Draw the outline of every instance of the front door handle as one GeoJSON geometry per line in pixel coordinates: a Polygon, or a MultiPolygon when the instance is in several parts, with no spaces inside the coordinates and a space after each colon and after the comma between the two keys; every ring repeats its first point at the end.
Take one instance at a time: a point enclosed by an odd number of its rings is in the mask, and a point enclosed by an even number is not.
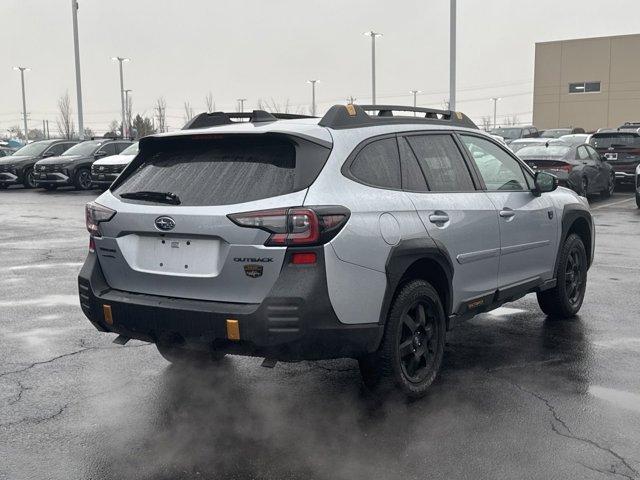
{"type": "Polygon", "coordinates": [[[431,214],[429,217],[429,221],[432,223],[436,224],[440,224],[448,222],[450,219],[448,215],[446,213],[442,212],[438,212],[438,213],[431,214]]]}
{"type": "Polygon", "coordinates": [[[504,209],[499,212],[500,217],[505,218],[510,218],[515,216],[515,211],[507,207],[504,208],[504,209]]]}

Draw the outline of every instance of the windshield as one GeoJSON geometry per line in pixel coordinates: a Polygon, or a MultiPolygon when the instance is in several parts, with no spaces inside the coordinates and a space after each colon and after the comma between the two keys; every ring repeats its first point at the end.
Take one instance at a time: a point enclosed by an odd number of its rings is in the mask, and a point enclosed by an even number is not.
{"type": "Polygon", "coordinates": [[[52,144],[49,142],[35,142],[30,144],[23,147],[13,154],[17,156],[23,155],[21,156],[37,156],[43,153],[45,149],[49,147],[52,144]]]}
{"type": "Polygon", "coordinates": [[[498,135],[506,139],[515,139],[520,138],[522,129],[518,128],[498,128],[490,131],[491,134],[498,135]]]}
{"type": "Polygon", "coordinates": [[[93,153],[97,148],[106,141],[86,141],[78,144],[72,147],[63,153],[62,156],[83,155],[89,155],[93,153]]]}
{"type": "Polygon", "coordinates": [[[549,129],[544,131],[541,135],[541,137],[546,138],[558,138],[562,136],[562,135],[566,135],[571,133],[571,129],[549,129]]]}
{"type": "Polygon", "coordinates": [[[632,147],[640,147],[640,136],[632,133],[612,132],[594,133],[589,143],[596,148],[608,148],[613,146],[632,147]]]}
{"type": "Polygon", "coordinates": [[[534,145],[523,148],[518,153],[519,158],[562,158],[570,152],[571,146],[557,145],[550,145],[547,147],[544,145],[534,145]]]}
{"type": "Polygon", "coordinates": [[[135,155],[137,154],[139,150],[139,146],[138,142],[136,142],[131,145],[121,152],[121,155],[135,155]]]}

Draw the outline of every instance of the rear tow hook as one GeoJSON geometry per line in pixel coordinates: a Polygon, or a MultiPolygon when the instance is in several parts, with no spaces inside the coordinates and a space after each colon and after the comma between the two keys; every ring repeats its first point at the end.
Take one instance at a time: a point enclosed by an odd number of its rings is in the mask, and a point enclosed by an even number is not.
{"type": "Polygon", "coordinates": [[[113,341],[114,344],[120,345],[124,346],[130,339],[130,338],[123,335],[118,335],[113,341]]]}

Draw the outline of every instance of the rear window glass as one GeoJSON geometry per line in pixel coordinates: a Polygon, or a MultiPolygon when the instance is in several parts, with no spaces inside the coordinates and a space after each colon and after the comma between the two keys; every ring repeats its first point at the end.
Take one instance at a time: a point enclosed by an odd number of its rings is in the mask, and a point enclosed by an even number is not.
{"type": "Polygon", "coordinates": [[[355,178],[364,183],[370,185],[385,188],[400,189],[401,183],[401,176],[398,149],[395,137],[372,142],[365,146],[358,154],[350,168],[351,173],[355,178]]]}
{"type": "Polygon", "coordinates": [[[287,194],[307,186],[296,183],[296,146],[286,139],[261,137],[244,139],[226,139],[214,141],[194,140],[188,142],[182,141],[162,149],[143,161],[139,167],[117,187],[115,193],[119,195],[141,191],[170,192],[178,196],[182,205],[190,206],[203,205],[225,205],[252,201],[287,194]]]}
{"type": "Polygon", "coordinates": [[[589,142],[593,146],[597,148],[606,148],[618,146],[623,147],[640,147],[640,136],[630,133],[625,133],[613,132],[611,133],[599,133],[593,134],[589,142]]]}
{"type": "Polygon", "coordinates": [[[528,146],[518,151],[518,156],[521,158],[559,158],[563,157],[569,153],[571,149],[571,146],[557,145],[549,145],[547,148],[544,144],[542,145],[528,146]]]}

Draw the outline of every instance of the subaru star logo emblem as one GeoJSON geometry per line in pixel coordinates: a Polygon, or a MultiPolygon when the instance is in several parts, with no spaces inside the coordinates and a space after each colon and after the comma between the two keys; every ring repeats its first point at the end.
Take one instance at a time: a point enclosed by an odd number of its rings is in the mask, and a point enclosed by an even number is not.
{"type": "Polygon", "coordinates": [[[175,227],[175,222],[171,217],[165,216],[161,216],[155,219],[155,227],[162,231],[169,231],[174,229],[175,227]]]}

